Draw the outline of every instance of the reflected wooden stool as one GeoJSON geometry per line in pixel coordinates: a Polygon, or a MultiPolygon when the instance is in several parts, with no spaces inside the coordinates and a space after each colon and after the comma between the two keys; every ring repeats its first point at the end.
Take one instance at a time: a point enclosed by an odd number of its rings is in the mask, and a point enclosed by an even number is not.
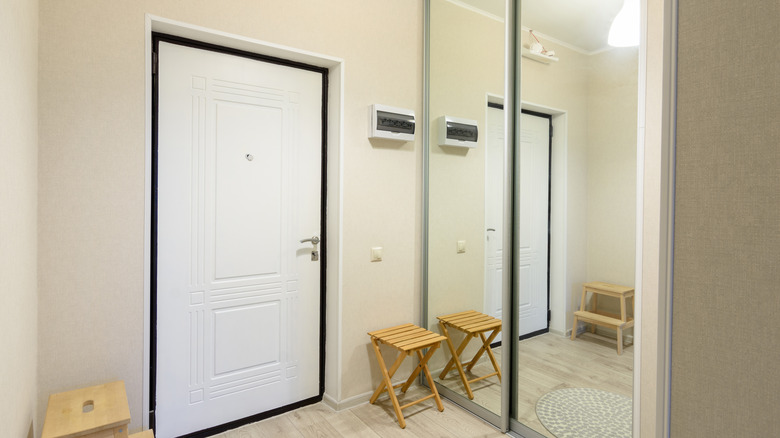
{"type": "Polygon", "coordinates": [[[634,326],[634,319],[626,315],[626,299],[631,298],[633,313],[634,301],[634,289],[629,287],[602,282],[590,282],[583,285],[580,310],[574,312],[574,317],[571,338],[573,341],[576,337],[578,321],[592,324],[591,332],[595,334],[596,324],[610,328],[615,329],[617,333],[617,354],[621,356],[623,347],[623,330],[634,326]],[[598,295],[608,296],[620,299],[620,315],[605,312],[598,309],[598,295]],[[589,311],[586,307],[586,299],[588,291],[592,293],[592,307],[589,311]]]}
{"type": "Polygon", "coordinates": [[[499,319],[472,310],[438,317],[440,326],[444,334],[452,356],[440,375],[440,379],[444,378],[455,365],[470,399],[475,398],[469,384],[497,375],[501,382],[501,371],[490,346],[494,339],[501,331],[502,323],[499,319]],[[486,351],[495,371],[489,374],[472,379],[467,378],[463,367],[466,366],[466,371],[470,371],[486,351]],[[473,358],[468,363],[461,363],[460,356],[472,338],[477,336],[481,337],[482,345],[473,358]],[[451,338],[448,327],[464,332],[466,336],[456,350],[451,338]],[[488,337],[484,334],[491,331],[488,337]]]}
{"type": "Polygon", "coordinates": [[[402,325],[367,333],[370,337],[383,377],[382,381],[371,397],[370,401],[373,405],[381,393],[387,391],[391,400],[396,415],[401,428],[405,428],[406,424],[403,416],[402,410],[434,397],[439,412],[444,408],[428,368],[427,363],[445,337],[412,324],[402,325]],[[399,387],[405,393],[422,370],[430,384],[431,394],[404,405],[400,406],[394,390],[399,387]],[[404,383],[393,386],[391,379],[406,357],[410,356],[415,353],[419,359],[419,364],[404,383]],[[379,347],[380,342],[399,350],[397,358],[389,370],[386,366],[379,347]],[[422,350],[429,348],[427,354],[423,355],[422,350]]]}

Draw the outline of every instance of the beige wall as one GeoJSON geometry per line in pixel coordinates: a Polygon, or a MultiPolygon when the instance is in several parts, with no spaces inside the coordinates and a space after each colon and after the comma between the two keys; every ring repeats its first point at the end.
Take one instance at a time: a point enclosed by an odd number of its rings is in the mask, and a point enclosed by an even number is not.
{"type": "Polygon", "coordinates": [[[588,199],[587,223],[588,235],[587,276],[590,281],[604,281],[633,287],[635,282],[636,188],[638,47],[628,48],[615,48],[589,57],[588,126],[588,199]]]}
{"type": "Polygon", "coordinates": [[[328,382],[337,373],[336,388],[329,388],[329,396],[338,401],[369,392],[379,379],[365,333],[370,330],[410,321],[419,322],[421,140],[396,147],[367,141],[367,107],[375,102],[422,111],[422,3],[415,1],[237,1],[194,3],[182,0],[117,2],[43,0],[40,12],[40,73],[41,77],[40,170],[40,355],[38,412],[41,416],[50,393],[117,379],[126,381],[132,416],[131,430],[140,429],[143,411],[144,224],[145,126],[145,13],[345,59],[342,207],[343,211],[341,310],[342,339],[328,338],[341,344],[340,369],[329,369],[328,382]],[[369,263],[370,247],[384,246],[384,262],[369,263]]]}
{"type": "Polygon", "coordinates": [[[3,207],[0,216],[0,293],[4,305],[0,321],[0,386],[4,394],[0,401],[0,434],[11,437],[26,437],[32,432],[36,406],[37,334],[38,307],[37,286],[37,195],[38,61],[38,2],[30,0],[1,0],[0,5],[0,53],[4,54],[0,68],[0,94],[2,101],[0,108],[0,203],[3,207]]]}
{"type": "Polygon", "coordinates": [[[780,404],[780,349],[776,348],[780,333],[778,288],[780,253],[780,123],[780,60],[777,28],[780,6],[776,0],[756,1],[746,9],[726,0],[710,1],[680,1],[678,70],[673,313],[671,384],[671,436],[776,436],[780,427],[778,411],[780,404]],[[749,29],[748,41],[724,36],[741,34],[749,29]]]}
{"type": "MultiPolygon", "coordinates": [[[[587,170],[588,174],[587,249],[587,281],[603,281],[631,287],[635,287],[636,231],[636,186],[638,66],[638,47],[616,48],[589,56],[588,105],[588,155],[587,170]]],[[[598,303],[604,311],[620,314],[620,307],[618,301],[606,299],[598,303]]],[[[614,330],[599,327],[598,331],[609,332],[609,336],[614,336],[614,330]]],[[[627,333],[633,335],[633,328],[627,333]]]]}

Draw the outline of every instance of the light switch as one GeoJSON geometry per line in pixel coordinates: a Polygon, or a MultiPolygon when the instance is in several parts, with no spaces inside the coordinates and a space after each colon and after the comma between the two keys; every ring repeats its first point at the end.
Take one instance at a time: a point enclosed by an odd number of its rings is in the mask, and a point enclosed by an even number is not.
{"type": "Polygon", "coordinates": [[[458,241],[457,242],[457,253],[465,253],[466,251],[466,241],[464,240],[460,240],[458,241]]]}
{"type": "Polygon", "coordinates": [[[374,247],[372,248],[371,249],[371,262],[377,262],[382,261],[383,248],[381,247],[374,247]]]}

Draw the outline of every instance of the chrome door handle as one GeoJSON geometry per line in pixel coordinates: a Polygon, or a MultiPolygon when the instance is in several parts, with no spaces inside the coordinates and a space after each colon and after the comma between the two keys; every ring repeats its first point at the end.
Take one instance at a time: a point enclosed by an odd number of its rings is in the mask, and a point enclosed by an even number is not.
{"type": "Polygon", "coordinates": [[[311,254],[311,260],[314,261],[318,261],[319,259],[319,254],[317,248],[317,246],[320,242],[320,238],[317,236],[313,236],[312,238],[304,239],[300,240],[300,243],[311,242],[313,247],[311,254]]]}
{"type": "Polygon", "coordinates": [[[310,242],[315,246],[320,243],[320,238],[317,236],[312,236],[314,237],[300,240],[300,243],[310,242]]]}

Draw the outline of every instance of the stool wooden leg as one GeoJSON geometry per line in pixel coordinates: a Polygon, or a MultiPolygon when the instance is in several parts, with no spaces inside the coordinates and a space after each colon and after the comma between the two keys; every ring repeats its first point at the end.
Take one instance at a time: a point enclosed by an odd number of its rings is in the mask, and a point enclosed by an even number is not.
{"type": "MultiPolygon", "coordinates": [[[[583,311],[587,310],[586,305],[587,290],[585,286],[583,286],[580,308],[579,310],[583,311]]],[[[578,318],[575,314],[571,337],[571,340],[575,340],[577,332],[578,324],[578,318]]]]}
{"type": "Polygon", "coordinates": [[[497,335],[497,330],[494,330],[488,339],[485,338],[484,333],[479,333],[480,338],[482,342],[482,345],[475,355],[466,368],[466,371],[470,371],[481,357],[484,352],[490,350],[490,344],[497,335]]]}
{"type": "Polygon", "coordinates": [[[573,326],[571,336],[571,340],[575,340],[576,338],[578,322],[578,318],[575,314],[573,322],[573,326]]]}
{"type": "Polygon", "coordinates": [[[470,388],[469,384],[459,358],[461,353],[468,343],[471,337],[467,335],[457,350],[455,349],[445,324],[439,322],[446,338],[447,343],[452,355],[452,358],[440,375],[440,378],[444,378],[450,370],[453,364],[457,367],[460,376],[468,395],[469,399],[473,399],[474,397],[473,393],[470,388]]]}
{"type": "Polygon", "coordinates": [[[416,350],[421,364],[423,364],[421,367],[427,380],[428,380],[431,391],[434,395],[434,399],[436,403],[438,409],[441,413],[444,409],[444,408],[437,390],[435,382],[434,382],[427,365],[428,360],[431,358],[438,345],[434,345],[428,352],[424,358],[420,350],[416,350]]]}
{"type": "Polygon", "coordinates": [[[626,308],[626,300],[624,296],[621,296],[620,301],[621,316],[621,320],[625,323],[627,321],[626,308]]]}
{"type": "Polygon", "coordinates": [[[494,355],[491,348],[489,346],[495,338],[500,331],[500,329],[496,329],[491,335],[486,342],[488,346],[487,353],[496,372],[500,382],[501,382],[502,376],[500,368],[494,355]]]}
{"type": "MultiPolygon", "coordinates": [[[[376,355],[379,361],[380,368],[383,372],[383,376],[386,371],[390,380],[405,359],[405,354],[399,354],[389,372],[386,368],[379,349],[378,345],[374,345],[376,355]]],[[[390,382],[385,382],[384,379],[383,380],[375,391],[370,400],[370,403],[373,404],[384,390],[387,389],[389,393],[393,392],[392,384],[390,382]],[[386,385],[390,383],[390,387],[386,385]]]]}
{"type": "Polygon", "coordinates": [[[392,368],[392,372],[388,372],[383,359],[378,345],[375,339],[372,339],[372,344],[381,370],[383,375],[383,381],[379,386],[370,399],[370,403],[374,403],[381,392],[386,388],[392,403],[401,428],[405,428],[406,424],[398,401],[393,388],[391,377],[399,367],[405,357],[404,353],[399,353],[398,357],[392,368]]]}
{"type": "Polygon", "coordinates": [[[471,337],[467,336],[460,345],[457,350],[455,349],[446,326],[440,322],[440,326],[444,334],[447,339],[447,343],[451,353],[451,359],[447,363],[441,373],[439,377],[441,379],[445,378],[455,364],[455,358],[460,356],[460,354],[465,347],[471,337]]]}
{"type": "Polygon", "coordinates": [[[470,371],[480,358],[485,351],[485,342],[486,340],[483,333],[479,333],[480,338],[482,342],[482,344],[471,360],[467,364],[465,370],[470,371]]]}
{"type": "Polygon", "coordinates": [[[419,349],[417,350],[420,361],[415,369],[409,377],[406,382],[400,390],[405,393],[411,385],[416,377],[418,376],[423,369],[425,365],[430,358],[438,347],[438,344],[429,349],[424,358],[419,349]],[[422,359],[425,358],[425,361],[422,359]]]}
{"type": "MultiPolygon", "coordinates": [[[[621,319],[625,325],[626,320],[627,321],[625,296],[621,296],[620,301],[621,319]]],[[[617,336],[618,348],[617,350],[619,355],[622,354],[622,326],[617,329],[617,336]]]]}

